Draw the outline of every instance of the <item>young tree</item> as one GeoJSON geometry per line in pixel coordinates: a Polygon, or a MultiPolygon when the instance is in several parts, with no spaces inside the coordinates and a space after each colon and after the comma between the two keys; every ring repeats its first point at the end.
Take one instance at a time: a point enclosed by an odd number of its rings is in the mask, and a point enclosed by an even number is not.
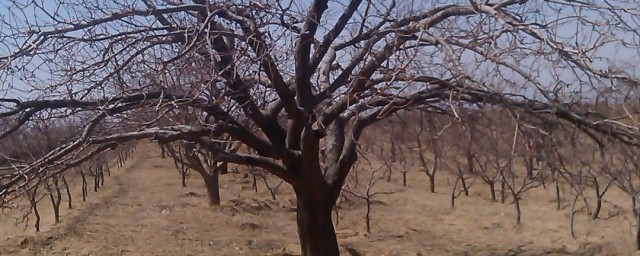
{"type": "Polygon", "coordinates": [[[407,143],[406,145],[413,154],[417,155],[419,167],[427,176],[429,180],[429,189],[431,193],[436,193],[436,173],[442,164],[442,160],[445,151],[442,145],[444,143],[438,138],[444,131],[445,127],[437,127],[441,124],[446,125],[447,120],[437,120],[437,118],[433,116],[429,116],[423,112],[419,112],[417,123],[417,129],[413,129],[409,128],[407,132],[412,134],[414,137],[414,143],[407,143]],[[429,152],[430,158],[427,158],[427,152],[429,152]]]}
{"type": "Polygon", "coordinates": [[[300,4],[293,1],[161,1],[145,0],[99,1],[69,0],[40,5],[41,1],[11,1],[2,7],[7,16],[0,31],[0,76],[5,97],[0,100],[0,118],[10,125],[0,132],[0,139],[33,122],[36,113],[49,111],[78,125],[73,137],[37,159],[15,168],[14,172],[1,176],[0,196],[7,200],[34,185],[45,166],[56,166],[63,170],[98,152],[113,148],[121,142],[151,138],[163,144],[181,140],[197,144],[223,162],[260,167],[292,185],[297,197],[297,225],[303,255],[336,255],[340,252],[330,215],[344,182],[357,158],[356,150],[362,133],[368,126],[401,110],[420,107],[425,111],[444,112],[456,116],[458,107],[491,104],[533,115],[566,121],[597,137],[607,136],[632,145],[638,145],[638,132],[620,119],[610,123],[605,115],[595,115],[573,102],[590,88],[607,94],[603,82],[635,81],[633,77],[615,67],[590,60],[612,57],[607,49],[637,49],[635,42],[637,14],[630,3],[586,3],[571,1],[460,1],[456,3],[351,0],[343,3],[315,0],[300,4]],[[171,111],[185,109],[210,117],[194,123],[181,122],[158,126],[158,121],[171,111]],[[227,152],[211,139],[226,134],[258,153],[227,152]],[[326,164],[320,165],[320,145],[326,146],[326,164]],[[88,144],[95,145],[90,152],[75,154],[88,144]]]}
{"type": "Polygon", "coordinates": [[[391,192],[375,191],[374,187],[379,180],[384,179],[381,170],[386,166],[381,165],[377,168],[373,167],[370,162],[366,162],[368,168],[357,168],[361,166],[354,166],[354,170],[343,188],[343,191],[352,196],[358,199],[364,200],[365,204],[365,224],[367,233],[371,233],[371,216],[374,197],[385,194],[391,194],[391,192]],[[364,180],[361,176],[369,176],[364,180]],[[366,173],[365,170],[369,170],[369,173],[366,173]]]}
{"type": "MultiPolygon", "coordinates": [[[[220,161],[210,151],[200,148],[199,144],[189,142],[185,142],[178,146],[177,151],[174,146],[167,144],[163,145],[174,160],[182,165],[188,166],[188,168],[194,170],[200,174],[205,184],[208,193],[209,205],[213,206],[220,205],[221,201],[220,194],[219,175],[227,173],[228,162],[220,161]]],[[[228,137],[222,137],[217,139],[214,143],[219,147],[227,152],[234,153],[238,151],[240,144],[232,142],[228,137]]],[[[184,184],[184,175],[183,177],[183,186],[184,184]]],[[[184,171],[180,171],[184,174],[184,171]]]]}

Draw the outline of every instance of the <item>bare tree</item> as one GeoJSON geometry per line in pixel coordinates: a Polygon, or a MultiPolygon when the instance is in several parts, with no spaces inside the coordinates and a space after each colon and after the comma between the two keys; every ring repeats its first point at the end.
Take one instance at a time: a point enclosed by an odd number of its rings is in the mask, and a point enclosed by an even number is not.
{"type": "MultiPolygon", "coordinates": [[[[593,210],[590,214],[592,220],[599,219],[602,208],[604,200],[603,198],[613,183],[612,179],[606,176],[607,171],[606,170],[608,167],[605,162],[601,160],[602,161],[594,161],[590,163],[584,162],[586,164],[585,168],[587,168],[587,179],[589,179],[591,187],[593,187],[593,192],[596,200],[596,204],[593,210]]],[[[598,153],[599,157],[598,158],[604,159],[603,153],[598,153]]],[[[595,154],[592,155],[596,158],[595,154]]]]}
{"type": "Polygon", "coordinates": [[[445,151],[442,145],[444,143],[438,140],[438,138],[444,131],[445,127],[438,127],[438,123],[444,123],[446,126],[446,120],[438,120],[433,116],[429,116],[423,112],[419,112],[417,122],[417,129],[405,129],[406,133],[411,133],[414,137],[414,143],[405,143],[413,154],[417,155],[420,170],[424,172],[428,178],[429,182],[429,189],[431,193],[436,193],[436,173],[442,164],[442,160],[445,151]],[[430,159],[426,158],[429,151],[430,159]]]}
{"type": "Polygon", "coordinates": [[[370,162],[367,162],[368,166],[367,168],[358,169],[359,166],[354,166],[353,174],[343,187],[343,191],[352,196],[365,202],[365,224],[367,233],[371,233],[371,220],[372,206],[374,198],[375,197],[382,194],[389,194],[392,192],[382,191],[374,191],[374,187],[379,180],[383,179],[381,170],[385,168],[384,164],[376,168],[372,167],[370,162]],[[369,178],[361,179],[363,174],[369,178]],[[370,170],[370,173],[364,173],[364,170],[370,170]]]}
{"type": "MultiPolygon", "coordinates": [[[[228,163],[223,161],[219,161],[217,157],[210,151],[200,148],[199,144],[188,142],[184,142],[180,147],[182,148],[177,150],[174,147],[168,144],[162,145],[164,147],[176,162],[189,167],[191,169],[199,173],[205,184],[208,194],[209,203],[211,206],[220,205],[221,201],[220,192],[219,175],[228,173],[228,163]]],[[[222,149],[226,152],[235,153],[238,151],[240,144],[231,141],[228,137],[222,137],[213,143],[218,147],[222,149]]],[[[184,171],[181,171],[183,174],[182,178],[184,186],[184,171]]]]}
{"type": "Polygon", "coordinates": [[[260,175],[261,178],[269,192],[273,200],[277,200],[277,192],[279,188],[280,188],[284,181],[280,180],[279,178],[275,177],[266,172],[261,172],[260,175]]]}
{"type": "Polygon", "coordinates": [[[629,147],[622,145],[611,145],[605,149],[607,152],[606,157],[607,165],[608,165],[606,170],[609,177],[611,177],[615,185],[624,191],[629,196],[630,202],[630,212],[632,212],[636,223],[635,240],[637,249],[640,250],[640,209],[639,205],[640,185],[638,178],[640,177],[640,159],[639,150],[634,147],[629,147]]]}
{"type": "Polygon", "coordinates": [[[634,84],[635,79],[612,63],[604,68],[593,58],[613,60],[608,47],[637,50],[637,5],[627,2],[587,3],[572,1],[461,1],[447,5],[437,2],[364,1],[356,0],[330,6],[329,0],[314,0],[302,5],[289,1],[155,1],[149,0],[97,1],[71,0],[54,2],[55,8],[37,1],[11,1],[3,6],[10,17],[2,20],[0,63],[3,97],[0,101],[0,118],[9,125],[0,132],[0,140],[34,122],[38,112],[51,112],[50,119],[63,119],[75,124],[75,131],[68,141],[59,143],[45,155],[15,167],[13,172],[1,176],[0,195],[5,202],[31,187],[40,179],[63,172],[101,151],[112,149],[123,142],[151,138],[162,144],[182,140],[197,144],[220,161],[262,168],[292,185],[297,197],[297,225],[303,255],[338,255],[339,251],[330,212],[355,161],[360,137],[367,127],[401,110],[414,108],[456,116],[460,107],[479,105],[498,105],[528,115],[543,116],[577,126],[597,140],[607,137],[632,145],[638,145],[638,133],[627,116],[613,120],[572,103],[587,100],[587,88],[603,94],[610,91],[609,81],[617,87],[634,84]],[[227,152],[212,139],[225,133],[258,153],[227,152]],[[170,111],[179,112],[185,109],[199,113],[196,122],[177,121],[168,125],[157,124],[170,111]],[[39,18],[36,22],[18,10],[29,8],[39,18]],[[321,144],[327,147],[325,165],[319,163],[321,144]],[[88,145],[93,145],[90,151],[79,152],[88,145]],[[569,27],[575,30],[557,37],[569,27]],[[43,175],[45,168],[57,171],[43,175]],[[598,35],[585,36],[585,30],[598,35]]]}

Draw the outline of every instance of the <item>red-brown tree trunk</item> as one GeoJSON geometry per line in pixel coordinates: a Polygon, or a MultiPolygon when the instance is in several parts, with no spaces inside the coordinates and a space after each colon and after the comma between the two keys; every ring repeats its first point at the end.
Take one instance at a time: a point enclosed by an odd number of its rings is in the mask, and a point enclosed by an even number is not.
{"type": "Polygon", "coordinates": [[[324,202],[308,199],[308,195],[301,195],[297,192],[297,215],[298,233],[300,241],[302,256],[339,256],[339,249],[337,239],[332,221],[332,211],[334,203],[329,200],[324,202]]]}

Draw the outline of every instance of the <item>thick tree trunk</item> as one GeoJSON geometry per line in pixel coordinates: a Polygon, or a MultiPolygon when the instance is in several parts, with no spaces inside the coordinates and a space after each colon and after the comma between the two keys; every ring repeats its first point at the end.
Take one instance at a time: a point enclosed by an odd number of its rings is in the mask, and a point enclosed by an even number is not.
{"type": "Polygon", "coordinates": [[[297,194],[297,215],[298,233],[300,241],[302,256],[339,256],[339,249],[337,239],[332,221],[332,211],[334,204],[329,202],[317,202],[309,200],[297,194]]]}
{"type": "Polygon", "coordinates": [[[216,206],[220,205],[221,201],[219,181],[219,172],[217,171],[213,171],[212,174],[204,173],[199,173],[201,174],[206,186],[208,194],[209,204],[211,206],[216,206]]]}

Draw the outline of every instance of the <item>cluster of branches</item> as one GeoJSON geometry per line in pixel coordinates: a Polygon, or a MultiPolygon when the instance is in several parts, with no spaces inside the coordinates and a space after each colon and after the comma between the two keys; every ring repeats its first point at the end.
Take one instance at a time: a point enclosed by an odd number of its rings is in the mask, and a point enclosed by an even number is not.
{"type": "MultiPolygon", "coordinates": [[[[72,185],[81,183],[82,201],[85,202],[88,196],[89,178],[92,180],[94,193],[105,184],[105,172],[109,177],[111,173],[110,166],[122,167],[133,151],[134,144],[129,143],[119,147],[113,151],[98,151],[87,148],[82,150],[83,157],[88,158],[69,166],[47,166],[40,173],[41,177],[34,179],[33,184],[27,184],[23,193],[13,194],[14,198],[9,200],[12,204],[2,205],[3,213],[16,220],[16,224],[24,223],[25,228],[34,217],[34,227],[36,231],[40,231],[42,215],[39,206],[42,200],[48,198],[52,207],[54,220],[57,225],[61,220],[61,207],[64,192],[65,196],[67,209],[73,209],[72,185]],[[69,168],[76,171],[63,172],[69,168]]],[[[14,134],[2,142],[3,151],[8,153],[1,158],[0,170],[8,172],[38,158],[45,156],[55,143],[62,143],[73,130],[67,128],[48,123],[46,120],[35,127],[30,127],[21,134],[14,134]]]]}
{"type": "MultiPolygon", "coordinates": [[[[458,111],[461,119],[457,120],[452,116],[411,112],[400,114],[386,122],[371,129],[364,138],[362,154],[374,155],[383,163],[391,163],[403,172],[403,185],[406,186],[406,171],[415,170],[426,174],[428,191],[436,193],[436,174],[443,169],[448,177],[456,177],[451,189],[451,207],[455,207],[455,200],[462,195],[468,196],[472,185],[481,183],[480,190],[486,189],[491,201],[514,204],[516,221],[519,225],[522,220],[521,204],[527,191],[536,188],[555,189],[557,211],[570,206],[571,234],[575,238],[574,221],[575,214],[583,210],[590,220],[608,219],[616,215],[603,216],[602,209],[606,202],[605,195],[613,185],[630,197],[629,212],[638,217],[638,189],[640,182],[637,146],[618,143],[614,140],[599,140],[572,124],[499,107],[495,108],[469,108],[458,111]],[[569,195],[565,196],[564,188],[569,188],[569,195]],[[408,126],[409,121],[415,125],[408,126]]],[[[636,97],[630,97],[628,101],[601,103],[590,108],[599,109],[611,116],[637,115],[639,110],[636,97]]],[[[640,222],[636,222],[636,227],[640,228],[640,222]]],[[[640,239],[636,243],[640,249],[640,239]]],[[[635,233],[640,234],[640,229],[635,233]]]]}

